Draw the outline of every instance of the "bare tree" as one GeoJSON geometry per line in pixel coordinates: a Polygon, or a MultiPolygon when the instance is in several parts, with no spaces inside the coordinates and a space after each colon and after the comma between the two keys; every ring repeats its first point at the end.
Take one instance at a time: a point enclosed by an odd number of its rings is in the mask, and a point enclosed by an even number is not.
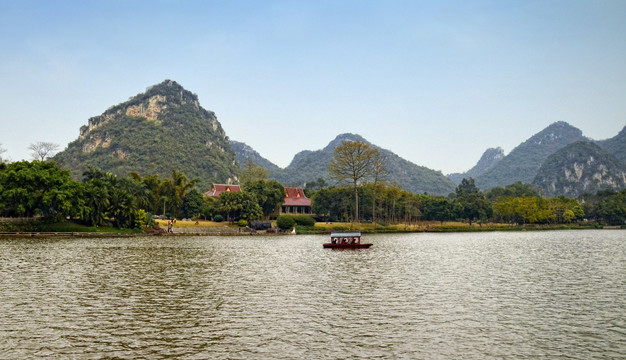
{"type": "Polygon", "coordinates": [[[4,160],[1,156],[2,154],[6,152],[6,148],[5,150],[2,146],[2,144],[0,144],[0,163],[3,163],[4,161],[4,160]]]}
{"type": "Polygon", "coordinates": [[[37,142],[29,145],[28,149],[34,151],[30,154],[34,159],[44,161],[47,156],[52,156],[59,147],[59,145],[54,143],[48,142],[37,142]]]}

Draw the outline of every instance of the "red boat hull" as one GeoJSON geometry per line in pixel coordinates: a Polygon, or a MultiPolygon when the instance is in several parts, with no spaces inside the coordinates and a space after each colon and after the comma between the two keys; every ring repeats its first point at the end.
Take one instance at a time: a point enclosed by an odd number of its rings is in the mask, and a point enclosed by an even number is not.
{"type": "Polygon", "coordinates": [[[324,248],[341,249],[362,249],[371,247],[373,245],[372,243],[368,243],[344,244],[340,243],[336,244],[330,243],[324,243],[323,246],[324,248]]]}

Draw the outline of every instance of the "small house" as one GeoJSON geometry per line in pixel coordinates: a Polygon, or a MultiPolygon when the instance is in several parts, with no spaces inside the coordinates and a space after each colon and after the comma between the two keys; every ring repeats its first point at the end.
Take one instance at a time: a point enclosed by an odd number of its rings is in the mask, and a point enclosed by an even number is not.
{"type": "Polygon", "coordinates": [[[213,184],[211,190],[203,194],[206,196],[214,198],[218,198],[222,193],[227,192],[241,192],[241,188],[240,185],[217,184],[216,184],[213,184]]]}
{"type": "Polygon", "coordinates": [[[285,199],[281,207],[281,214],[311,214],[311,200],[308,198],[306,196],[301,188],[289,187],[285,187],[285,199]]]}

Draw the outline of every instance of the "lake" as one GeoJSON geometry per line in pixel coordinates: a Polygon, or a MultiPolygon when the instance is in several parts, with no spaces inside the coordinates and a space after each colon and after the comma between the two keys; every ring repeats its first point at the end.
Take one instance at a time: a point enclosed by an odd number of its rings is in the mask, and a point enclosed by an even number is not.
{"type": "Polygon", "coordinates": [[[624,358],[626,354],[626,230],[572,231],[365,235],[363,241],[375,243],[371,249],[340,251],[321,248],[328,236],[180,237],[154,237],[87,239],[0,239],[0,359],[58,358],[295,359],[449,359],[624,358]]]}

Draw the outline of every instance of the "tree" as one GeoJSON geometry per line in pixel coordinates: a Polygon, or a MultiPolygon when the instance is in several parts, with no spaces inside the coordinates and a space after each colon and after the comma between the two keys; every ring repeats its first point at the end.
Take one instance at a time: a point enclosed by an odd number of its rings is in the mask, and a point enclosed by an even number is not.
{"type": "Polygon", "coordinates": [[[377,151],[372,154],[371,168],[373,184],[372,189],[372,223],[375,223],[376,219],[375,215],[376,213],[376,196],[379,191],[379,183],[382,179],[388,175],[388,170],[386,165],[388,160],[386,158],[381,152],[377,151]]]}
{"type": "Polygon", "coordinates": [[[350,182],[353,187],[355,198],[354,221],[359,221],[359,212],[358,187],[360,182],[368,176],[372,174],[372,163],[374,155],[379,151],[373,148],[368,144],[360,141],[345,141],[334,150],[334,154],[329,166],[329,170],[330,174],[336,177],[340,181],[345,181],[350,182]]]}
{"type": "Polygon", "coordinates": [[[204,202],[204,198],[198,190],[194,189],[187,194],[183,200],[181,210],[183,218],[191,218],[198,217],[203,212],[205,204],[204,202]]]}
{"type": "Polygon", "coordinates": [[[277,213],[280,206],[283,202],[285,198],[285,191],[283,186],[275,180],[268,181],[266,180],[261,179],[245,183],[243,187],[245,191],[254,195],[263,212],[264,216],[268,217],[272,214],[277,213]]]}
{"type": "Polygon", "coordinates": [[[20,161],[5,165],[0,172],[0,213],[4,216],[23,216],[30,217],[36,215],[50,216],[48,215],[77,216],[84,211],[84,203],[82,195],[82,186],[71,180],[69,171],[60,169],[54,162],[29,161],[20,161]]]}
{"type": "Polygon", "coordinates": [[[242,183],[253,182],[261,180],[268,180],[268,171],[264,168],[255,164],[252,160],[248,159],[245,163],[241,172],[240,181],[242,183]]]}
{"type": "Polygon", "coordinates": [[[59,149],[59,145],[54,143],[48,142],[35,142],[37,143],[30,144],[28,148],[30,150],[32,150],[31,157],[32,155],[33,159],[44,161],[46,157],[53,155],[55,151],[59,149]]]}
{"type": "Polygon", "coordinates": [[[1,155],[6,152],[6,149],[3,148],[1,144],[0,145],[0,163],[3,163],[4,161],[4,160],[1,155]]]}
{"type": "Polygon", "coordinates": [[[476,186],[473,178],[465,179],[465,177],[456,189],[456,201],[459,206],[458,211],[458,215],[463,218],[468,220],[470,225],[476,220],[485,220],[492,215],[492,207],[483,194],[476,186]]]}

